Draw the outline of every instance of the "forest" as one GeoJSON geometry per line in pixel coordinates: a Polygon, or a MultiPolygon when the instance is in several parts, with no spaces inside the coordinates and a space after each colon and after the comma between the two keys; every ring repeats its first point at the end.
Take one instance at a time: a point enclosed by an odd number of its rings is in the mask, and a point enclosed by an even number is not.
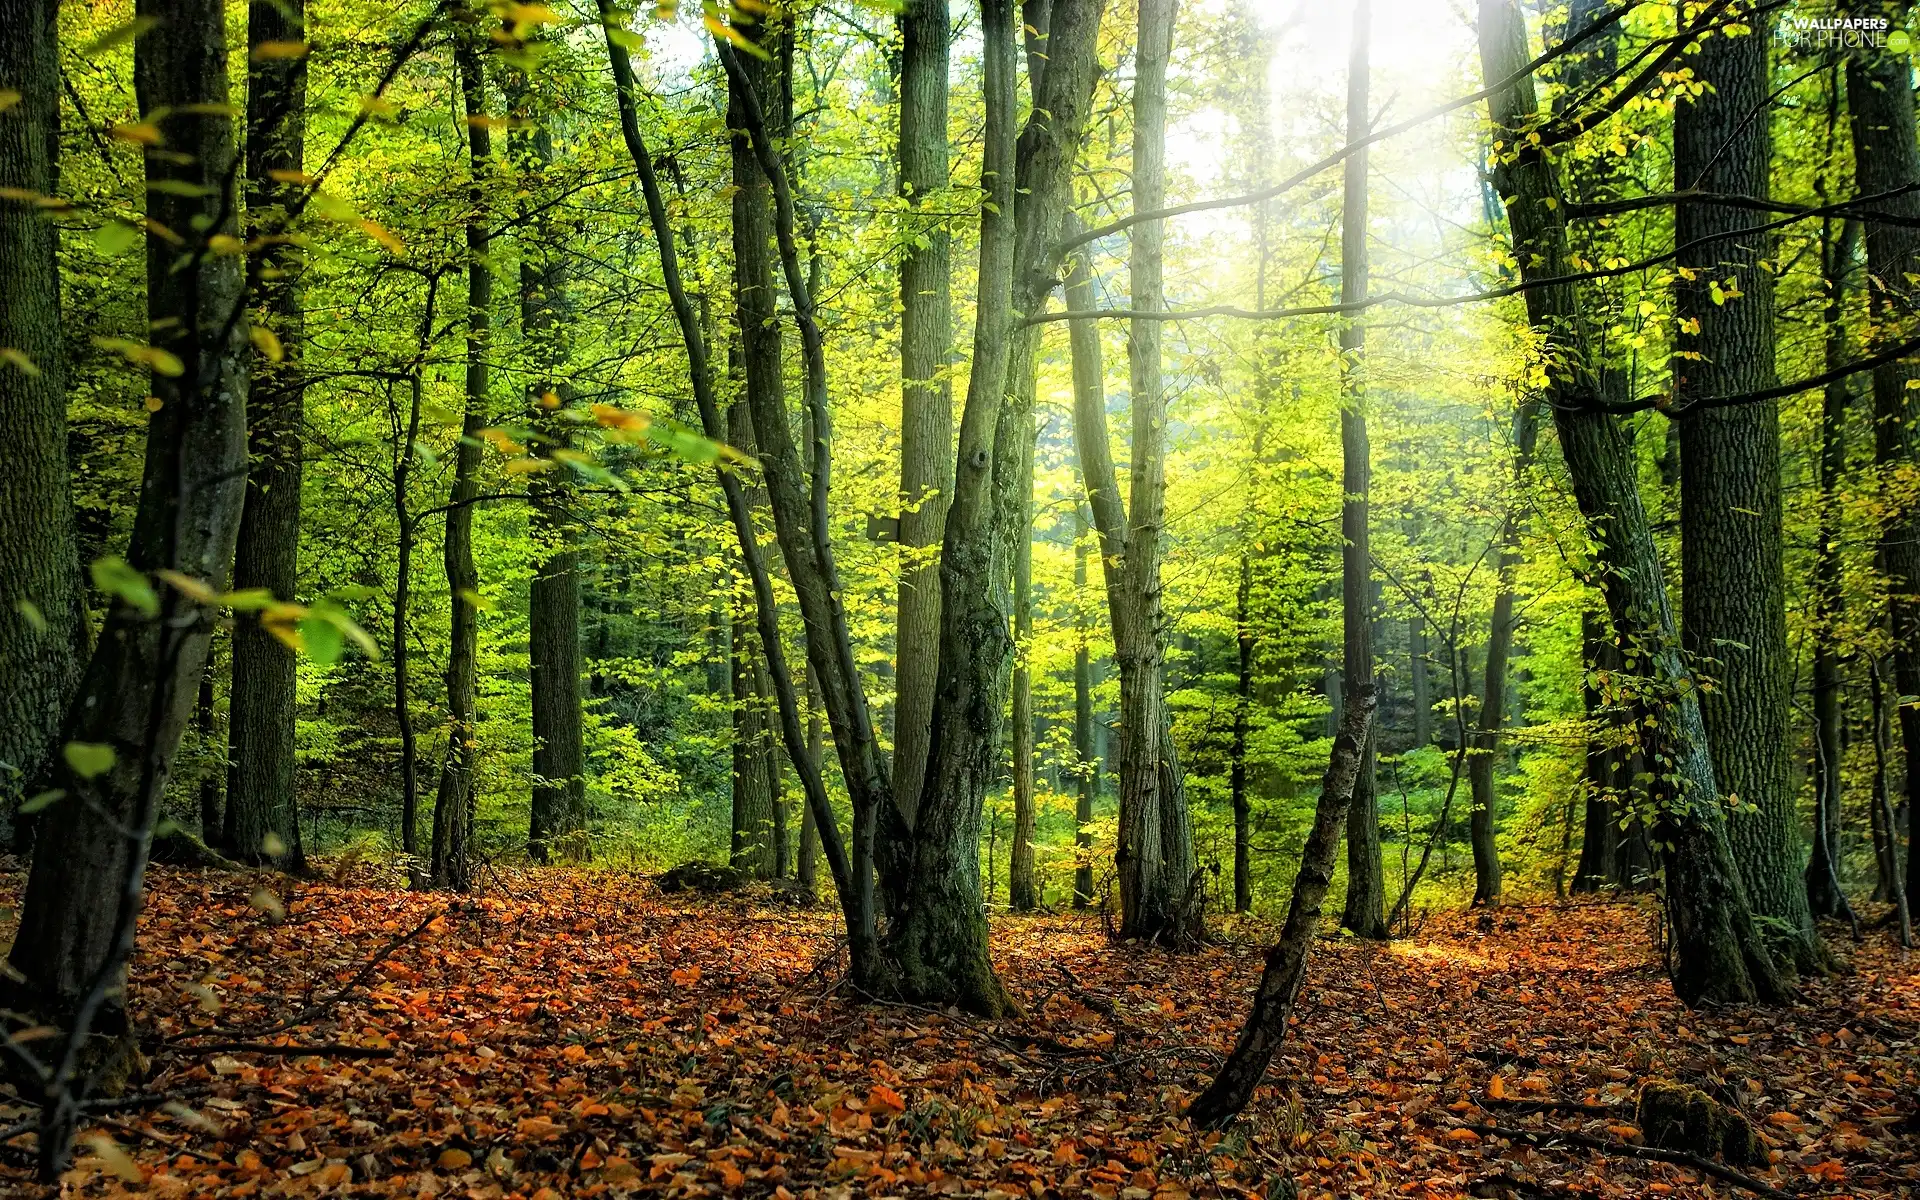
{"type": "Polygon", "coordinates": [[[1920,460],[1920,161],[1913,14],[1902,0],[406,0],[0,0],[0,944],[0,1195],[984,1197],[1891,1197],[1920,1195],[1920,460]]]}

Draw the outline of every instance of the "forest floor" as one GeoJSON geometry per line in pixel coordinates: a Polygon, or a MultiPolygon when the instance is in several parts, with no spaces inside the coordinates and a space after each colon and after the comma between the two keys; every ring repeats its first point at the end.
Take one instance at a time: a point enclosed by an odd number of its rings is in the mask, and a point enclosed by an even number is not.
{"type": "MultiPolygon", "coordinates": [[[[1283,1196],[1290,1177],[1302,1196],[1741,1196],[1693,1169],[1548,1141],[1555,1128],[1632,1145],[1631,1100],[1643,1079],[1685,1080],[1740,1102],[1775,1153],[1765,1184],[1795,1195],[1887,1197],[1920,1195],[1920,957],[1901,954],[1884,928],[1844,950],[1852,971],[1810,984],[1799,1008],[1687,1012],[1674,1001],[1650,946],[1650,914],[1627,904],[1508,907],[1492,915],[1436,914],[1413,937],[1384,946],[1320,939],[1294,1031],[1253,1111],[1226,1136],[1198,1134],[1177,1114],[1233,1040],[1260,967],[1259,926],[1197,954],[1110,943],[1096,916],[996,919],[995,956],[1028,1017],[987,1025],[928,1008],[855,1004],[830,990],[837,974],[832,916],[721,898],[665,896],[638,877],[610,872],[501,873],[476,900],[408,893],[366,866],[329,882],[159,869],[143,927],[131,999],[146,1045],[145,1104],[103,1112],[65,1187],[67,1194],[558,1197],[627,1195],[1103,1197],[1283,1196]],[[1544,1099],[1626,1107],[1616,1112],[1527,1112],[1544,1099]],[[1493,1125],[1538,1133],[1541,1145],[1484,1131],[1493,1125]]],[[[0,1146],[0,1195],[28,1195],[30,1132],[0,1146]]],[[[0,1101],[0,1121],[13,1128],[33,1110],[0,1101]]],[[[18,898],[19,871],[0,876],[0,903],[18,898]]]]}

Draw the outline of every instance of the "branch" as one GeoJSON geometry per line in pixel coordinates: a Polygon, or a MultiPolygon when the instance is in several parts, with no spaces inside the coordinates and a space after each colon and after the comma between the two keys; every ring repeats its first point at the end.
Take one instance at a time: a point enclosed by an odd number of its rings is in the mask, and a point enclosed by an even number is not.
{"type": "Polygon", "coordinates": [[[1818,215],[1840,215],[1891,226],[1920,228],[1920,217],[1858,207],[1867,201],[1896,197],[1920,189],[1920,183],[1906,185],[1867,197],[1858,197],[1816,207],[1788,203],[1742,194],[1693,189],[1644,195],[1637,197],[1566,205],[1568,220],[1589,219],[1684,203],[1692,203],[1797,216],[1818,215]]]}
{"type": "Polygon", "coordinates": [[[1738,1170],[1691,1153],[1610,1141],[1569,1130],[1525,1130],[1495,1125],[1469,1125],[1462,1126],[1484,1136],[1495,1136],[1511,1140],[1526,1140],[1539,1145],[1557,1140],[1587,1148],[1649,1161],[1663,1162],[1692,1168],[1774,1200],[1797,1200],[1792,1194],[1763,1182],[1738,1170]]]}

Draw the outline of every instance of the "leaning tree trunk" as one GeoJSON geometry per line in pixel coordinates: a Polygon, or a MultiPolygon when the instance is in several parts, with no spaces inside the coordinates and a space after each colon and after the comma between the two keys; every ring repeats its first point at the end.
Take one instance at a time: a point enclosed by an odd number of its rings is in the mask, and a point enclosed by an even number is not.
{"type": "Polygon", "coordinates": [[[1350,691],[1335,739],[1279,941],[1270,949],[1247,1021],[1234,1049],[1211,1084],[1190,1106],[1187,1115],[1200,1127],[1222,1125],[1247,1106],[1286,1034],[1289,1020],[1306,973],[1313,940],[1334,869],[1342,828],[1363,764],[1377,700],[1376,686],[1369,681],[1350,691]]]}
{"type": "Polygon", "coordinates": [[[938,658],[940,585],[937,555],[954,478],[951,358],[950,236],[946,217],[917,213],[929,195],[943,192],[949,184],[948,144],[949,6],[947,0],[908,0],[901,10],[899,169],[901,190],[907,202],[907,250],[900,264],[902,409],[901,416],[900,576],[897,605],[893,778],[900,811],[911,825],[923,786],[938,658]]]}
{"type": "MultiPolygon", "coordinates": [[[[1864,49],[1847,57],[1847,93],[1854,147],[1856,187],[1861,194],[1883,193],[1920,184],[1920,144],[1917,140],[1909,54],[1888,49],[1864,49]]],[[[1887,587],[1887,620],[1892,639],[1892,679],[1899,697],[1920,696],[1920,503],[1895,505],[1881,527],[1877,559],[1887,587]]],[[[1915,316],[1915,277],[1920,274],[1920,228],[1866,220],[1865,227],[1873,324],[1883,342],[1911,335],[1915,316]]],[[[1912,472],[1920,458],[1920,363],[1907,358],[1873,370],[1874,464],[1884,481],[1912,472]]],[[[1897,707],[1907,806],[1909,813],[1920,812],[1920,704],[1901,703],[1897,707]]],[[[1875,207],[1912,221],[1920,218],[1920,192],[1910,191],[1875,202],[1875,207]]],[[[1908,894],[1920,891],[1920,853],[1908,853],[1908,894]]],[[[1905,18],[1904,4],[1861,6],[1870,11],[1905,18]]],[[[1920,826],[1910,815],[1910,832],[1920,826]]]]}
{"type": "Polygon", "coordinates": [[[19,97],[13,109],[0,115],[0,187],[18,192],[0,203],[0,346],[20,358],[0,362],[0,439],[9,460],[0,475],[0,657],[8,677],[0,692],[0,816],[9,817],[47,761],[86,659],[89,634],[67,465],[66,357],[61,320],[56,223],[31,198],[57,194],[60,73],[56,0],[0,0],[0,88],[19,97]]]}
{"type": "MultiPolygon", "coordinates": [[[[534,775],[528,845],[533,859],[546,863],[556,852],[578,856],[587,852],[583,704],[581,683],[579,551],[569,509],[568,469],[555,453],[566,451],[571,437],[561,411],[570,403],[573,387],[563,380],[572,321],[569,271],[560,242],[563,233],[543,216],[531,217],[521,236],[520,291],[521,332],[536,373],[527,393],[535,432],[535,453],[548,468],[535,475],[528,489],[540,548],[529,587],[529,656],[534,775]]],[[[522,118],[540,122],[516,136],[518,165],[528,181],[537,186],[556,160],[549,114],[531,115],[524,91],[517,106],[522,118]]]]}
{"type": "MultiPolygon", "coordinates": [[[[158,401],[149,420],[143,480],[126,562],[137,573],[172,570],[221,590],[228,580],[244,496],[246,466],[247,330],[243,267],[238,256],[211,253],[208,241],[238,232],[233,191],[235,139],[228,101],[227,54],[222,6],[214,0],[141,0],[139,16],[159,19],[134,45],[138,108],[161,129],[166,143],[146,150],[146,210],[154,227],[195,232],[184,247],[152,231],[147,238],[147,309],[156,347],[178,360],[178,373],[155,370],[147,383],[158,401]]],[[[41,826],[9,963],[8,1007],[66,1025],[89,998],[98,1008],[94,1029],[124,1030],[123,993],[116,977],[128,952],[154,820],[207,657],[214,615],[163,583],[156,595],[123,583],[63,724],[60,740],[87,748],[84,753],[52,756],[38,786],[66,793],[41,826]]]]}
{"type": "MultiPolygon", "coordinates": [[[[304,253],[297,245],[271,242],[248,258],[249,295],[256,327],[272,333],[280,348],[253,372],[248,404],[250,466],[233,576],[236,589],[265,588],[280,600],[292,600],[297,587],[301,512],[304,321],[299,290],[304,253]]],[[[292,648],[257,621],[241,621],[232,633],[227,804],[223,845],[228,856],[250,863],[275,862],[297,871],[294,794],[297,656],[292,648]]],[[[286,204],[303,190],[294,178],[304,169],[307,58],[257,50],[305,42],[305,0],[253,0],[248,7],[249,50],[246,153],[247,221],[252,230],[283,226],[286,204]]]]}
{"type": "MultiPolygon", "coordinates": [[[[1363,363],[1365,328],[1357,312],[1339,332],[1342,357],[1341,441],[1343,453],[1342,556],[1343,667],[1341,693],[1349,698],[1373,683],[1371,559],[1369,545],[1370,456],[1363,363]]],[[[1347,891],[1341,925],[1361,938],[1387,938],[1382,857],[1374,774],[1374,734],[1370,725],[1347,815],[1347,891]]],[[[1363,147],[1345,160],[1342,226],[1342,303],[1364,301],[1368,287],[1366,226],[1368,217],[1367,152],[1363,147]]],[[[1353,20],[1347,91],[1347,137],[1351,144],[1368,133],[1370,3],[1359,0],[1353,20]]]]}
{"type": "MultiPolygon", "coordinates": [[[[1654,788],[1673,942],[1673,987],[1683,1002],[1778,1000],[1787,992],[1750,909],[1725,829],[1725,817],[1699,711],[1696,683],[1681,651],[1653,534],[1641,497],[1631,444],[1614,416],[1604,411],[1603,391],[1588,361],[1591,348],[1575,291],[1568,283],[1536,285],[1526,294],[1529,321],[1546,335],[1552,368],[1546,388],[1576,501],[1588,526],[1614,628],[1627,651],[1628,700],[1637,710],[1639,736],[1650,760],[1663,763],[1654,788]]],[[[1515,0],[1480,0],[1479,25],[1483,72],[1490,85],[1519,77],[1491,94],[1488,109],[1501,140],[1494,178],[1507,207],[1523,281],[1534,282],[1569,271],[1564,198],[1545,152],[1524,140],[1538,116],[1533,81],[1521,72],[1527,60],[1525,23],[1515,0]]]]}
{"type": "MultiPolygon", "coordinates": [[[[1782,966],[1815,971],[1825,959],[1802,881],[1797,803],[1790,761],[1790,656],[1786,632],[1778,403],[1766,402],[1687,412],[1680,420],[1682,636],[1687,653],[1718,682],[1699,700],[1721,794],[1739,803],[1726,822],[1753,911],[1777,920],[1782,966]]],[[[1765,389],[1775,383],[1774,295],[1771,239],[1736,233],[1753,222],[1748,211],[1688,201],[1675,210],[1676,271],[1675,395],[1682,407],[1692,398],[1765,389]]],[[[1705,38],[1689,62],[1707,90],[1676,107],[1673,134],[1676,186],[1767,198],[1772,162],[1768,120],[1754,118],[1769,105],[1769,38],[1755,35],[1705,38]]]]}
{"type": "Polygon", "coordinates": [[[473,784],[477,745],[477,682],[479,577],[472,546],[473,511],[478,499],[482,431],[490,425],[489,358],[493,280],[485,183],[492,152],[486,109],[486,92],[477,29],[471,28],[456,41],[456,56],[469,142],[469,216],[465,225],[467,279],[464,408],[443,543],[443,560],[450,601],[448,657],[445,676],[449,722],[448,744],[435,803],[430,862],[430,876],[435,885],[463,892],[471,886],[467,832],[474,803],[473,784]]]}

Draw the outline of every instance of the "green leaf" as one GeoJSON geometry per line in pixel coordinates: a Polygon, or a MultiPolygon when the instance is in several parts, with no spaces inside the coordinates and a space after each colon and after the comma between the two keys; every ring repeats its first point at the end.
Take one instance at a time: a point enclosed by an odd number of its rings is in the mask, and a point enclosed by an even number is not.
{"type": "Polygon", "coordinates": [[[63,748],[63,756],[70,769],[82,779],[93,779],[111,770],[118,758],[111,744],[76,742],[68,742],[63,748]]]}
{"type": "Polygon", "coordinates": [[[335,624],[318,615],[310,615],[298,621],[298,631],[309,658],[319,665],[330,666],[338,661],[344,649],[344,635],[335,624]]]}
{"type": "Polygon", "coordinates": [[[17,810],[18,814],[27,815],[45,810],[65,797],[67,793],[61,789],[51,789],[39,793],[23,801],[17,810]]]}
{"type": "Polygon", "coordinates": [[[131,249],[140,241],[141,230],[124,222],[113,220],[101,226],[95,236],[95,247],[100,254],[109,257],[115,257],[131,249]]]}
{"type": "Polygon", "coordinates": [[[141,16],[126,24],[113,29],[82,48],[80,52],[82,57],[90,58],[102,51],[133,41],[159,23],[158,17],[141,16]]]}
{"type": "Polygon", "coordinates": [[[159,599],[147,577],[116,556],[109,555],[96,560],[90,567],[90,574],[95,587],[102,592],[119,600],[149,618],[157,616],[160,608],[159,599]]]}

